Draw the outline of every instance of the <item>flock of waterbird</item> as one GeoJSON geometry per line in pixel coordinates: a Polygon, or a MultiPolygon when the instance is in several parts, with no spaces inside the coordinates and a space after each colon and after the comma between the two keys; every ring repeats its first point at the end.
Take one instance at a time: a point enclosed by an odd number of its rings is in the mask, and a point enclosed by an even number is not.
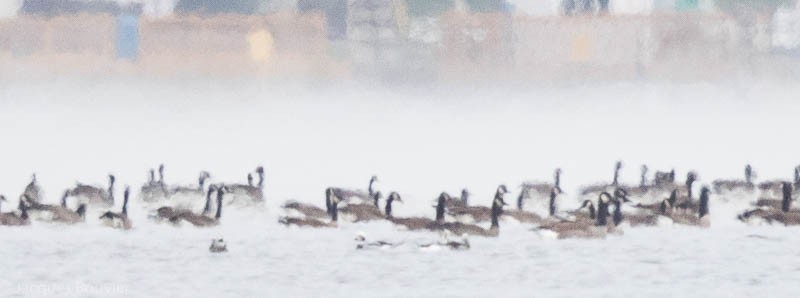
{"type": "MultiPolygon", "coordinates": [[[[403,203],[401,195],[393,190],[385,197],[374,187],[379,178],[372,176],[366,191],[337,187],[325,188],[324,207],[288,200],[281,208],[294,216],[281,216],[278,222],[284,225],[311,228],[337,228],[340,216],[350,222],[386,221],[404,230],[440,232],[441,241],[418,246],[457,249],[469,249],[467,236],[498,237],[501,220],[511,220],[531,225],[531,229],[543,237],[560,239],[571,238],[603,238],[611,234],[621,234],[625,227],[670,225],[677,224],[705,227],[710,226],[709,203],[712,195],[721,200],[733,195],[753,198],[752,207],[736,215],[740,221],[756,224],[800,225],[800,210],[792,209],[793,194],[800,186],[800,166],[794,168],[794,180],[777,180],[755,183],[756,174],[750,165],[745,166],[744,179],[716,180],[700,187],[699,197],[692,192],[700,176],[689,170],[683,182],[677,182],[675,171],[656,172],[650,181],[647,166],[641,166],[641,179],[639,185],[623,185],[619,181],[622,162],[616,162],[612,181],[582,187],[577,194],[583,203],[575,210],[558,210],[559,197],[564,194],[560,184],[562,171],[556,168],[553,183],[537,182],[522,183],[515,208],[507,208],[505,196],[510,192],[505,185],[498,185],[490,207],[470,205],[469,191],[464,189],[458,198],[443,192],[436,198],[434,217],[398,217],[393,214],[393,203],[403,203]],[[526,201],[540,202],[547,207],[542,211],[526,208],[526,201]],[[450,235],[461,235],[461,240],[450,240],[450,235]]],[[[158,179],[154,168],[149,171],[149,181],[140,188],[139,195],[152,220],[179,225],[185,223],[200,227],[219,225],[224,205],[246,205],[263,204],[264,170],[260,165],[254,172],[259,179],[255,183],[253,173],[247,173],[247,184],[207,184],[212,175],[204,171],[200,173],[197,185],[184,186],[165,184],[163,164],[158,169],[158,179]]],[[[65,190],[58,205],[44,203],[35,174],[20,196],[16,211],[0,213],[0,225],[11,226],[27,225],[34,220],[65,224],[84,223],[88,210],[100,210],[99,219],[106,226],[127,230],[133,227],[128,211],[130,188],[126,186],[123,193],[123,204],[120,212],[111,211],[115,201],[115,176],[110,174],[107,188],[78,183],[75,187],[65,190]]],[[[400,245],[386,241],[368,242],[362,233],[356,237],[357,249],[390,248],[400,245]]],[[[210,248],[213,253],[227,251],[224,240],[214,239],[210,248]]],[[[0,203],[8,201],[1,194],[0,203]]]]}

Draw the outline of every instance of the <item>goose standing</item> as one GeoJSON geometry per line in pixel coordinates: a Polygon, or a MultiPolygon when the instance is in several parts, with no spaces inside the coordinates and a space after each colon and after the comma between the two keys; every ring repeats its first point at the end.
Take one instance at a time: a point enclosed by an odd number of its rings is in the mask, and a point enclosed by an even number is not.
{"type": "Polygon", "coordinates": [[[113,207],[114,203],[114,192],[115,176],[109,173],[108,177],[109,181],[109,185],[107,189],[78,183],[76,187],[69,191],[70,196],[86,199],[89,205],[93,205],[109,207],[113,207]]]}
{"type": "Polygon", "coordinates": [[[234,197],[230,201],[232,203],[236,202],[238,197],[243,197],[247,198],[252,202],[256,202],[256,203],[264,201],[263,192],[264,174],[264,170],[262,166],[258,166],[255,171],[259,178],[257,185],[253,186],[251,181],[248,185],[239,184],[227,185],[230,194],[234,197]]]}
{"type": "Polygon", "coordinates": [[[111,211],[107,211],[99,217],[103,222],[104,225],[114,228],[128,230],[132,228],[131,222],[128,216],[127,210],[127,206],[129,199],[130,189],[126,186],[124,193],[123,203],[121,213],[116,213],[111,211]]]}
{"type": "Polygon", "coordinates": [[[330,203],[330,210],[329,215],[331,219],[330,222],[324,222],[321,220],[313,218],[282,217],[279,219],[279,223],[283,224],[286,226],[294,225],[300,227],[323,228],[334,228],[338,227],[338,205],[341,201],[341,200],[330,187],[326,190],[326,201],[330,203]]]}
{"type": "MultiPolygon", "coordinates": [[[[0,213],[0,225],[9,226],[17,226],[26,225],[30,224],[29,216],[27,212],[27,207],[22,200],[20,200],[18,206],[20,213],[19,215],[13,212],[0,213]]],[[[0,194],[0,202],[7,202],[6,197],[0,194]]]]}

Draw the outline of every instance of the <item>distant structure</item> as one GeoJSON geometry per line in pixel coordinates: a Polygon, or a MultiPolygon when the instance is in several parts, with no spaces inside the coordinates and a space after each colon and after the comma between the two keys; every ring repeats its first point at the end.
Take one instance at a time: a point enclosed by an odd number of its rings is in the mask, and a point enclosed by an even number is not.
{"type": "Polygon", "coordinates": [[[117,15],[124,10],[138,10],[141,14],[141,3],[134,3],[122,4],[113,1],[97,0],[86,1],[74,0],[24,0],[23,4],[19,11],[19,14],[26,15],[31,15],[51,17],[59,15],[64,15],[84,13],[101,13],[117,15]]]}

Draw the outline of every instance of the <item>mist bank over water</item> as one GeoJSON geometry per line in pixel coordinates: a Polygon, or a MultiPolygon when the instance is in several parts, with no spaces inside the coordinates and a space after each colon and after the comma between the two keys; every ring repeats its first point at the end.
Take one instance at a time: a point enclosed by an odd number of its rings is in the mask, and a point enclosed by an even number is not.
{"type": "Polygon", "coordinates": [[[639,180],[639,166],[646,163],[651,170],[676,168],[681,178],[689,169],[699,172],[702,185],[718,178],[742,177],[744,164],[752,163],[761,179],[789,178],[798,162],[789,133],[799,109],[794,103],[797,86],[771,82],[740,84],[680,84],[624,83],[568,88],[514,88],[485,86],[420,88],[387,88],[371,85],[263,81],[246,79],[169,81],[101,79],[90,80],[64,79],[50,82],[2,82],[0,86],[0,131],[4,137],[0,190],[13,198],[28,182],[32,173],[37,173],[50,201],[76,181],[103,185],[106,173],[115,172],[121,184],[141,185],[147,177],[147,170],[165,162],[170,182],[193,184],[199,171],[207,169],[218,182],[243,182],[247,172],[262,164],[267,172],[266,197],[276,204],[287,199],[321,201],[324,188],[333,185],[365,188],[370,175],[379,175],[383,192],[397,190],[422,210],[441,191],[456,193],[465,186],[475,193],[479,203],[487,203],[498,183],[514,186],[527,180],[550,180],[556,166],[564,170],[563,182],[572,197],[579,185],[610,180],[615,160],[623,160],[622,181],[635,185],[639,180]]]}

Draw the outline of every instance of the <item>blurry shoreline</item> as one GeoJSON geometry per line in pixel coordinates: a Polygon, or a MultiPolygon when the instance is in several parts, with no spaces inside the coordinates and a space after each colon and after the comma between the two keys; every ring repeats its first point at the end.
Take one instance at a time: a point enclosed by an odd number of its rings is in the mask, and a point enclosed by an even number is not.
{"type": "Polygon", "coordinates": [[[282,13],[264,16],[221,15],[201,18],[192,16],[157,19],[139,19],[135,29],[135,50],[121,43],[119,18],[109,15],[81,15],[47,18],[24,16],[0,21],[0,80],[65,78],[147,78],[164,79],[221,78],[342,83],[347,82],[422,86],[440,84],[501,84],[538,86],[626,82],[734,82],[752,79],[794,82],[800,79],[800,56],[758,46],[759,36],[726,15],[702,14],[668,14],[649,16],[586,16],[566,18],[515,16],[499,13],[447,13],[436,19],[435,27],[408,33],[402,38],[360,40],[354,37],[342,40],[328,40],[324,15],[311,13],[282,13]]]}

